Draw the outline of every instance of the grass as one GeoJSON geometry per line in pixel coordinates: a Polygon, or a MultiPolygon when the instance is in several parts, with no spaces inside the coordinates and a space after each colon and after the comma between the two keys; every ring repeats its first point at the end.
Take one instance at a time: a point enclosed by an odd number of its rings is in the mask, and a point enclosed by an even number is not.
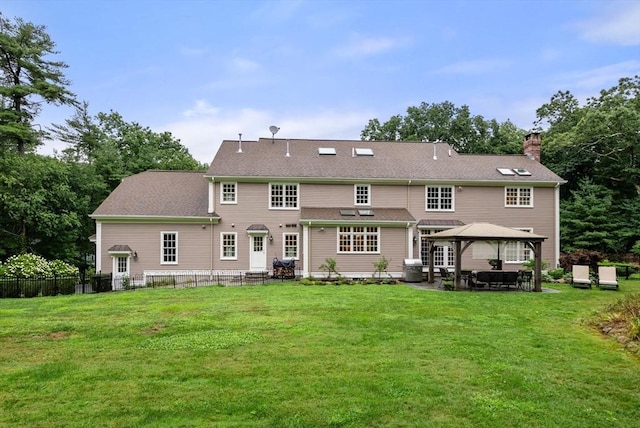
{"type": "Polygon", "coordinates": [[[0,426],[37,427],[211,426],[232,427],[558,427],[631,427],[640,419],[640,358],[587,323],[598,311],[640,291],[640,280],[621,281],[621,292],[573,289],[565,285],[553,285],[560,293],[509,293],[439,292],[419,290],[403,285],[339,286],[301,286],[290,283],[247,287],[208,287],[174,290],[162,289],[100,294],[0,300],[0,426]]]}

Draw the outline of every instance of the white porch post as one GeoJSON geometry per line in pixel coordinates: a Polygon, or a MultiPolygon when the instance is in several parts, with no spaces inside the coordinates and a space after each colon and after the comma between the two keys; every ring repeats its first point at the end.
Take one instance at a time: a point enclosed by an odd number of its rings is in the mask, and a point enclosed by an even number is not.
{"type": "Polygon", "coordinates": [[[310,252],[310,223],[307,225],[302,224],[303,232],[302,240],[303,242],[303,256],[302,277],[309,277],[310,252]]]}

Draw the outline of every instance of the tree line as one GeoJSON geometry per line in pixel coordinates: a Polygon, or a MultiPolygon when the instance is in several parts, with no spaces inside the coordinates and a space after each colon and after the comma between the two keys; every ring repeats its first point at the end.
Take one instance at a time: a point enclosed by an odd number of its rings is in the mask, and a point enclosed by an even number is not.
{"type": "MultiPolygon", "coordinates": [[[[185,147],[169,132],[158,133],[137,123],[128,122],[118,113],[113,111],[90,114],[88,102],[79,100],[69,89],[71,83],[65,76],[66,63],[53,59],[58,53],[44,26],[36,25],[18,18],[11,20],[0,14],[0,261],[14,255],[28,252],[81,265],[85,255],[95,250],[89,238],[94,232],[94,222],[88,217],[124,177],[150,169],[205,170],[206,166],[196,161],[185,147]],[[43,129],[35,122],[44,104],[74,107],[75,113],[63,123],[43,129]],[[64,141],[68,147],[53,156],[38,155],[36,150],[45,140],[64,141]]],[[[572,94],[560,91],[538,110],[535,124],[543,134],[542,157],[545,165],[569,182],[561,188],[561,237],[563,250],[590,249],[612,254],[640,250],[640,149],[640,77],[622,78],[616,87],[605,90],[582,106],[572,94]]],[[[472,114],[468,106],[445,102],[408,107],[406,115],[395,115],[385,122],[372,118],[360,133],[363,140],[440,140],[449,142],[460,153],[522,154],[522,141],[526,132],[509,121],[501,122],[472,114]]]]}

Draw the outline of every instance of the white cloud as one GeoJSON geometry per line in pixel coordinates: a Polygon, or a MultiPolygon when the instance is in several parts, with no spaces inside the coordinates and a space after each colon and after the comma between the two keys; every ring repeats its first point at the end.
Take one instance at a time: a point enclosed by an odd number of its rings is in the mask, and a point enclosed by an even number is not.
{"type": "Polygon", "coordinates": [[[468,75],[473,74],[483,74],[503,69],[511,65],[511,61],[496,59],[479,59],[477,60],[461,61],[444,66],[434,71],[434,73],[439,74],[449,73],[454,74],[464,74],[468,75]]]}
{"type": "Polygon", "coordinates": [[[369,111],[338,111],[329,109],[299,114],[284,114],[247,108],[235,110],[225,110],[211,105],[203,100],[198,100],[194,106],[183,113],[181,120],[175,122],[159,125],[157,129],[171,132],[189,151],[199,162],[210,163],[223,140],[237,140],[241,132],[243,141],[256,140],[261,137],[270,137],[269,126],[275,125],[281,128],[278,138],[359,139],[361,130],[375,114],[369,111]]]}
{"type": "Polygon", "coordinates": [[[334,54],[339,57],[345,58],[362,57],[377,55],[390,51],[404,43],[400,40],[387,37],[363,37],[355,34],[346,44],[335,49],[334,54]]]}
{"type": "Polygon", "coordinates": [[[252,72],[257,71],[261,68],[260,64],[254,61],[244,58],[238,58],[236,57],[231,60],[228,65],[231,71],[235,72],[248,73],[252,72]]]}
{"type": "Polygon", "coordinates": [[[605,66],[589,70],[578,71],[564,74],[559,76],[560,84],[564,87],[574,88],[584,90],[598,91],[602,89],[607,89],[616,85],[619,79],[623,77],[631,77],[636,74],[640,73],[640,60],[633,60],[605,66]]]}
{"type": "Polygon", "coordinates": [[[640,45],[640,2],[636,1],[619,1],[615,2],[602,3],[606,9],[599,11],[598,16],[588,20],[572,24],[572,27],[576,28],[583,39],[597,43],[613,44],[625,46],[631,46],[640,45]]]}

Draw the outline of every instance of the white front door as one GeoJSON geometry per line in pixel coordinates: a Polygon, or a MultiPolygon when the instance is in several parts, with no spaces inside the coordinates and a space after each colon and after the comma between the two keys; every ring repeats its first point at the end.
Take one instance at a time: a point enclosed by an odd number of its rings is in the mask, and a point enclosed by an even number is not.
{"type": "Polygon", "coordinates": [[[266,236],[264,235],[250,235],[250,271],[267,271],[267,259],[266,248],[265,244],[266,236]]]}

